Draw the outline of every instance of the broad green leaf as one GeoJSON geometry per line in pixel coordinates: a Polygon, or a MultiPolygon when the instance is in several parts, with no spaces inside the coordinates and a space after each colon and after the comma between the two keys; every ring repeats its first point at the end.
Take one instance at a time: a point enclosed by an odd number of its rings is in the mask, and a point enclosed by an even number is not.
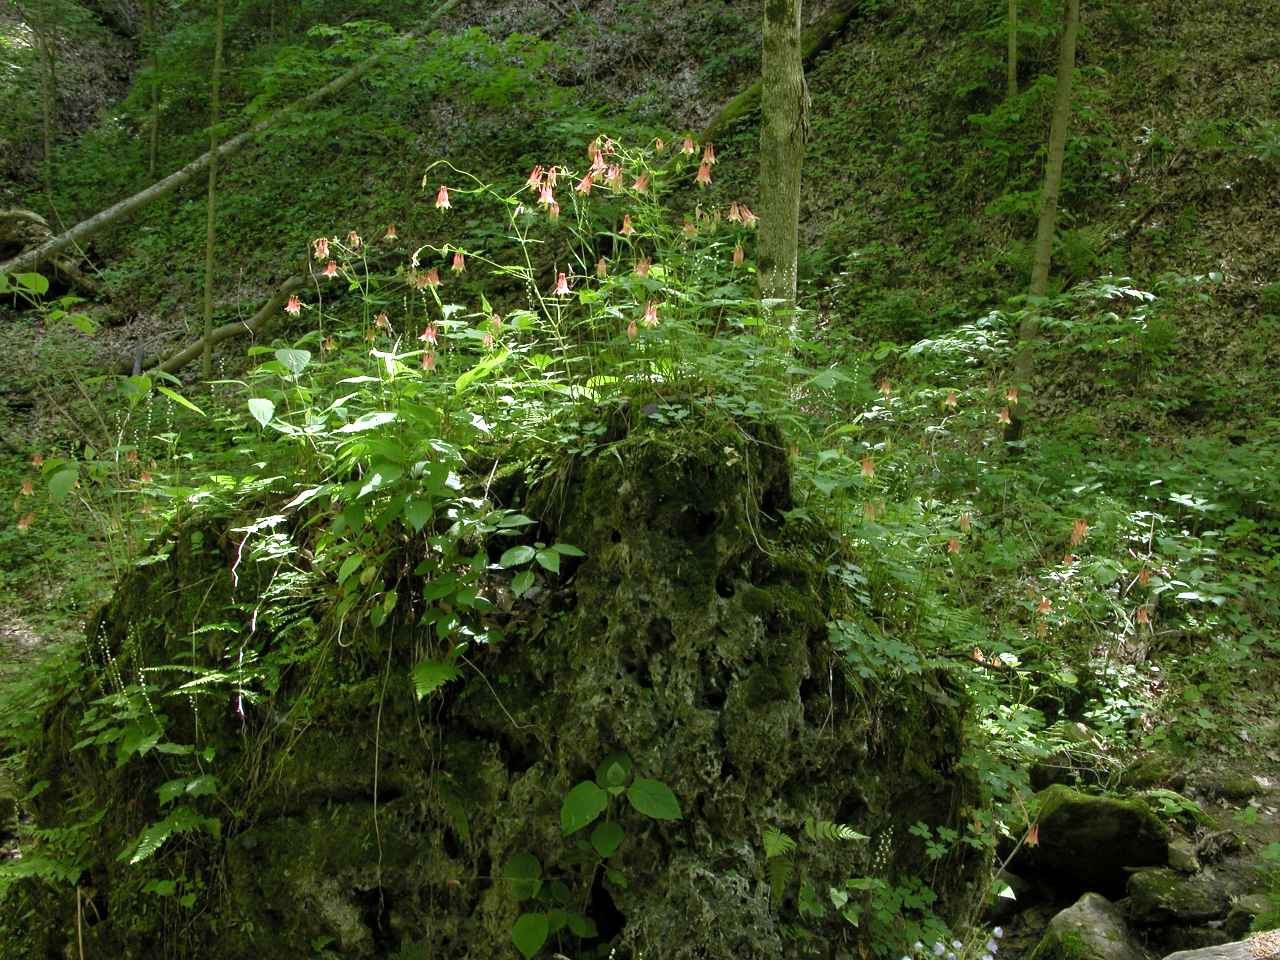
{"type": "Polygon", "coordinates": [[[371,430],[394,421],[399,417],[395,411],[379,411],[361,416],[356,420],[334,431],[341,434],[361,432],[371,430]]]}
{"type": "Polygon", "coordinates": [[[560,570],[560,554],[551,549],[543,549],[536,552],[535,558],[539,565],[552,572],[558,574],[560,570]]]}
{"type": "Polygon", "coordinates": [[[625,833],[622,827],[615,821],[606,821],[598,824],[591,833],[591,845],[602,858],[607,858],[615,852],[624,838],[625,833]]]}
{"type": "Polygon", "coordinates": [[[571,789],[563,801],[560,816],[562,832],[566,836],[572,834],[593,822],[604,812],[608,803],[608,794],[592,781],[582,781],[571,789]]]}
{"type": "Polygon", "coordinates": [[[524,957],[529,960],[538,953],[547,940],[549,929],[549,921],[545,913],[524,913],[516,921],[512,928],[512,941],[524,957]]]}
{"type": "Polygon", "coordinates": [[[526,564],[535,557],[536,551],[532,546],[522,545],[511,548],[504,552],[498,562],[500,567],[507,568],[526,564]]]}
{"type": "Polygon", "coordinates": [[[583,939],[590,939],[598,937],[598,929],[594,920],[577,912],[568,913],[568,925],[571,932],[576,936],[583,939]]]}
{"type": "Polygon", "coordinates": [[[625,787],[633,771],[633,762],[628,754],[624,752],[615,752],[605,757],[598,766],[596,772],[596,782],[602,787],[607,789],[611,787],[625,787]]]}
{"type": "Polygon", "coordinates": [[[338,573],[338,582],[340,585],[348,579],[363,562],[364,558],[363,554],[358,553],[350,556],[342,563],[338,573]]]}
{"type": "Polygon", "coordinates": [[[542,872],[540,863],[536,856],[526,852],[522,852],[515,855],[509,860],[503,872],[503,876],[509,883],[512,897],[517,901],[530,899],[538,894],[542,887],[541,876],[542,872]]]}
{"type": "Polygon", "coordinates": [[[309,365],[312,356],[310,351],[298,349],[279,349],[274,352],[275,358],[296,377],[309,365]]]}
{"type": "Polygon", "coordinates": [[[583,557],[586,555],[584,551],[573,545],[561,543],[553,544],[550,549],[561,555],[576,557],[583,557]]]}
{"type": "Polygon", "coordinates": [[[162,385],[157,385],[156,390],[174,402],[193,411],[202,417],[206,416],[203,410],[192,402],[175,391],[162,385]]]}
{"type": "Polygon", "coordinates": [[[627,790],[627,797],[633,807],[639,812],[654,819],[665,820],[682,820],[682,813],[678,800],[668,786],[660,781],[644,778],[637,778],[627,790]]]}
{"type": "Polygon", "coordinates": [[[264,428],[274,418],[275,405],[270,399],[262,398],[252,398],[247,401],[249,410],[254,419],[264,428]]]}
{"type": "Polygon", "coordinates": [[[58,500],[65,498],[77,482],[79,474],[78,466],[71,466],[58,471],[51,476],[48,484],[49,492],[53,499],[58,500]]]}
{"type": "Polygon", "coordinates": [[[32,272],[33,273],[22,273],[14,275],[13,279],[19,284],[34,294],[42,296],[48,292],[50,284],[48,279],[41,274],[32,272]]]}
{"type": "Polygon", "coordinates": [[[420,499],[413,499],[406,502],[404,509],[404,516],[407,523],[417,532],[421,531],[434,514],[433,504],[430,500],[420,499]]]}
{"type": "Polygon", "coordinates": [[[459,678],[461,674],[457,667],[452,662],[425,660],[415,666],[412,673],[416,694],[419,699],[426,697],[446,683],[459,678]]]}
{"type": "Polygon", "coordinates": [[[532,587],[534,580],[534,575],[532,571],[526,570],[513,577],[511,584],[513,593],[518,597],[522,596],[532,587]]]}

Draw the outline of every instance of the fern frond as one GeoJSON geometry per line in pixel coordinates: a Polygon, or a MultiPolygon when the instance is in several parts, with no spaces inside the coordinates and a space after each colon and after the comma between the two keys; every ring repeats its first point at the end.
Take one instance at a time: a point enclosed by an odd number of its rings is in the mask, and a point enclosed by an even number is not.
{"type": "Polygon", "coordinates": [[[795,849],[796,843],[791,837],[775,828],[767,828],[763,838],[766,857],[771,858],[787,855],[795,849]]]}
{"type": "Polygon", "coordinates": [[[816,841],[840,841],[869,840],[868,836],[860,833],[848,825],[810,817],[805,820],[804,830],[807,836],[816,841]]]}

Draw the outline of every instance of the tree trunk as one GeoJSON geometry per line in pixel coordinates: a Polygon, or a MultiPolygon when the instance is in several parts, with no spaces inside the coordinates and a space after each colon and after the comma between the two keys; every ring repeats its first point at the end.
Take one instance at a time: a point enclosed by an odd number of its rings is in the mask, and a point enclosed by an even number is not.
{"type": "Polygon", "coordinates": [[[150,110],[148,156],[148,177],[154,179],[157,167],[159,110],[158,43],[155,21],[155,0],[147,0],[145,15],[145,27],[147,42],[150,48],[150,65],[151,69],[150,90],[150,110]]]}
{"type": "MultiPolygon", "coordinates": [[[[30,270],[71,246],[84,240],[108,226],[189,182],[211,162],[214,153],[206,153],[150,187],[92,216],[48,241],[0,264],[0,273],[10,274],[30,270]]],[[[386,54],[379,52],[322,87],[267,117],[246,131],[220,145],[216,152],[219,159],[224,159],[244,148],[257,135],[288,114],[328,102],[339,92],[349,86],[381,62],[386,54]]],[[[410,33],[409,38],[421,36],[431,23],[458,5],[461,0],[445,0],[425,21],[419,29],[410,33]]]]}
{"type": "Polygon", "coordinates": [[[801,0],[767,0],[764,12],[762,62],[762,119],[760,173],[760,220],[758,246],[758,270],[761,295],[767,299],[779,299],[794,305],[796,294],[799,208],[801,173],[805,143],[807,98],[801,52],[801,0]]]}
{"type": "MultiPolygon", "coordinates": [[[[1064,0],[1064,21],[1056,83],[1056,91],[1029,291],[1031,300],[1019,331],[1019,347],[1014,366],[1014,383],[1025,394],[1034,372],[1034,349],[1039,330],[1038,300],[1047,294],[1067,136],[1071,113],[1072,83],[1080,18],[1080,0],[1064,0]]],[[[1021,438],[1024,426],[1024,419],[1021,409],[1025,401],[1010,406],[1010,422],[1006,429],[1006,440],[1015,441],[1021,438]]]]}
{"type": "Polygon", "coordinates": [[[55,18],[51,0],[44,0],[44,21],[39,30],[37,40],[44,68],[42,82],[43,144],[43,179],[46,192],[53,193],[53,147],[57,105],[56,76],[56,43],[55,18]]]}
{"type": "Polygon", "coordinates": [[[208,167],[207,217],[203,311],[203,329],[205,345],[203,356],[203,374],[206,380],[212,378],[212,329],[214,250],[216,235],[215,218],[217,158],[217,127],[220,117],[220,84],[222,68],[225,0],[216,0],[216,39],[211,82],[210,160],[208,167]]]}
{"type": "Polygon", "coordinates": [[[1018,0],[1008,0],[1008,27],[1007,84],[1007,98],[1011,99],[1017,96],[1018,90],[1018,0]]]}

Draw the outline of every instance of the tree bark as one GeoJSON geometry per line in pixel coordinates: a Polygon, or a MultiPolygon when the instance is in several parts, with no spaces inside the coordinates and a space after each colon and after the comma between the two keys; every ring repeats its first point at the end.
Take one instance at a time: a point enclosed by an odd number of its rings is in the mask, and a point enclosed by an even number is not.
{"type": "Polygon", "coordinates": [[[807,101],[801,49],[801,0],[766,0],[763,25],[761,93],[762,115],[760,174],[760,218],[757,266],[762,297],[794,303],[796,296],[800,188],[807,119],[807,101]]]}
{"type": "Polygon", "coordinates": [[[148,176],[153,179],[156,173],[158,148],[159,104],[158,48],[155,19],[155,0],[147,0],[145,15],[145,27],[147,42],[150,48],[150,65],[151,69],[150,92],[150,116],[148,136],[148,176]]]}
{"type": "MultiPolygon", "coordinates": [[[[1021,392],[1026,393],[1034,373],[1034,350],[1039,331],[1038,299],[1047,294],[1068,130],[1071,116],[1072,84],[1080,19],[1080,0],[1064,0],[1064,20],[1056,82],[1055,99],[1029,290],[1031,300],[1019,331],[1019,347],[1014,366],[1014,382],[1021,392]]],[[[1009,441],[1020,440],[1024,429],[1023,400],[1010,406],[1010,419],[1004,438],[1009,441]]]]}
{"type": "Polygon", "coordinates": [[[203,310],[203,327],[205,346],[203,357],[203,374],[206,379],[212,379],[212,329],[214,250],[216,237],[216,223],[215,214],[216,202],[217,148],[217,127],[220,117],[220,85],[222,68],[225,0],[216,0],[216,38],[211,80],[210,161],[208,165],[207,214],[203,310]]]}
{"type": "MultiPolygon", "coordinates": [[[[15,273],[33,269],[74,244],[78,243],[190,181],[210,164],[213,154],[206,153],[148,188],[90,217],[48,241],[0,264],[0,273],[15,273]]],[[[249,129],[219,145],[216,152],[219,159],[224,159],[244,148],[252,139],[289,113],[310,108],[327,101],[357,80],[382,61],[386,52],[378,52],[329,83],[265,118],[249,129]]],[[[461,0],[445,0],[426,20],[423,26],[407,35],[407,39],[421,36],[429,24],[457,6],[461,0]]]]}
{"type": "Polygon", "coordinates": [[[43,0],[44,21],[38,32],[38,43],[44,68],[42,86],[43,138],[43,179],[46,192],[53,193],[53,147],[57,102],[56,77],[56,45],[55,18],[51,0],[43,0]]]}
{"type": "Polygon", "coordinates": [[[1007,77],[1007,98],[1011,99],[1017,96],[1018,90],[1018,0],[1008,0],[1007,77]]]}

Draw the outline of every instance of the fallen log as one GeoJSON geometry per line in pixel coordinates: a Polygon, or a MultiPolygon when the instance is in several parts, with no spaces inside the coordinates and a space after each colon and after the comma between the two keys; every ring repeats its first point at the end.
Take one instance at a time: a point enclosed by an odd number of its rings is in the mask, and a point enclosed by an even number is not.
{"type": "MultiPolygon", "coordinates": [[[[72,245],[83,241],[110,225],[182,186],[206,168],[215,155],[221,160],[240,151],[258,135],[289,114],[324,103],[363,76],[386,56],[387,51],[385,47],[327,84],[273,113],[246,130],[149,187],[82,221],[63,233],[23,252],[0,265],[0,273],[11,274],[30,270],[47,262],[72,245]]],[[[401,38],[407,40],[421,36],[427,26],[457,6],[460,0],[446,0],[428,16],[421,27],[401,38]]]]}

